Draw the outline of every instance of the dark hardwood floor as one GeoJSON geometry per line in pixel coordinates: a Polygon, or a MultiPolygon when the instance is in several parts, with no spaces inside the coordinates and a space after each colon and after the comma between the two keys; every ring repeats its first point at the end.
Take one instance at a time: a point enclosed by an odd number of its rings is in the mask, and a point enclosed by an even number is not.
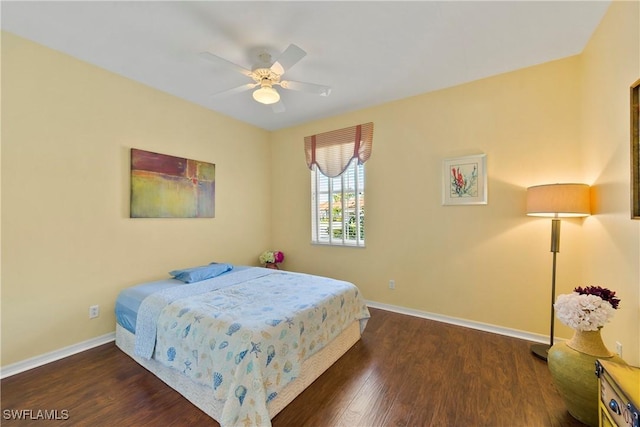
{"type": "MultiPolygon", "coordinates": [[[[296,426],[335,426],[356,427],[393,426],[583,426],[568,414],[551,380],[546,363],[532,356],[526,341],[371,308],[372,316],[361,340],[313,384],[272,420],[273,427],[296,426]]],[[[119,350],[113,342],[50,364],[1,380],[2,426],[48,425],[102,426],[214,426],[218,424],[119,350]],[[56,421],[11,419],[11,410],[31,410],[31,418],[37,417],[38,410],[57,411],[58,417],[69,419],[56,421]]]]}

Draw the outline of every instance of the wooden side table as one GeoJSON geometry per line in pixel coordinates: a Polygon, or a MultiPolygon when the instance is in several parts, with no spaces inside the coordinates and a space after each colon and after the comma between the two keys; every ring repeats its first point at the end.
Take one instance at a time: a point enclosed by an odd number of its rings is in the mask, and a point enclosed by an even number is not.
{"type": "Polygon", "coordinates": [[[596,360],[596,374],[598,378],[599,400],[598,409],[599,427],[640,427],[640,368],[611,362],[603,360],[596,360]]]}

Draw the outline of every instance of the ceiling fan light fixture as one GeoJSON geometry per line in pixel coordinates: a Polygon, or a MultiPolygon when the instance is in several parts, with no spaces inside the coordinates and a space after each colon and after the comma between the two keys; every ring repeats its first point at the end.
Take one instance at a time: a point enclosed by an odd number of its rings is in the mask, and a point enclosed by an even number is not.
{"type": "Polygon", "coordinates": [[[263,86],[253,92],[253,98],[258,102],[267,105],[277,103],[280,99],[280,95],[276,90],[271,87],[263,86]]]}

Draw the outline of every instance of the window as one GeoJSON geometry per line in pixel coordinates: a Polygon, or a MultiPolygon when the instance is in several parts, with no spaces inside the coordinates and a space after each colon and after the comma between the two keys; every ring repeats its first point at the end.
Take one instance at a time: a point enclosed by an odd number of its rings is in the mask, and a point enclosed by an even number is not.
{"type": "Polygon", "coordinates": [[[312,207],[312,243],[349,246],[365,246],[365,198],[364,187],[365,177],[364,164],[360,164],[354,157],[342,174],[333,178],[328,177],[323,174],[314,166],[311,171],[312,207]]]}
{"type": "Polygon", "coordinates": [[[372,151],[373,123],[367,123],[310,136],[303,138],[307,165],[311,171],[312,213],[312,243],[345,246],[363,247],[365,243],[365,198],[364,189],[365,177],[364,164],[369,158],[372,151]]]}

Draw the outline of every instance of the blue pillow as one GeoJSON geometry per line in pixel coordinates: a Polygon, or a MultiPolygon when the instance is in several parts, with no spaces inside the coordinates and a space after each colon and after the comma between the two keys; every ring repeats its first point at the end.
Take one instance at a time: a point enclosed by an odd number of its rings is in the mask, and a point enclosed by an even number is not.
{"type": "Polygon", "coordinates": [[[224,264],[212,263],[212,264],[204,266],[190,268],[186,269],[174,270],[169,273],[172,277],[185,283],[192,283],[215,277],[233,269],[232,264],[224,264]]]}

